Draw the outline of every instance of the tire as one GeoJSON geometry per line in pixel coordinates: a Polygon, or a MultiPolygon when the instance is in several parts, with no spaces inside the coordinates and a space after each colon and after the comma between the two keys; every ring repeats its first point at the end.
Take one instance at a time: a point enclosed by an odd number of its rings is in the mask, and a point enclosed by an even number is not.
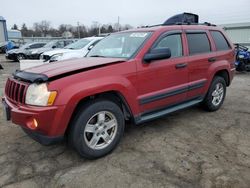
{"type": "Polygon", "coordinates": [[[219,109],[223,103],[226,95],[226,84],[225,79],[219,76],[215,76],[211,84],[207,94],[203,102],[203,107],[204,105],[205,110],[210,111],[210,112],[215,111],[219,109]],[[219,89],[218,87],[219,85],[219,89]],[[217,94],[216,92],[217,90],[217,94]]]}
{"type": "Polygon", "coordinates": [[[18,54],[17,57],[17,61],[20,62],[20,60],[26,59],[24,54],[18,54]]]}
{"type": "Polygon", "coordinates": [[[69,132],[69,143],[82,157],[90,159],[95,159],[106,155],[110,153],[117,146],[121,139],[123,135],[125,122],[123,114],[120,108],[113,102],[103,99],[97,99],[86,104],[80,107],[75,117],[72,122],[69,132]],[[106,139],[106,141],[103,140],[106,139]]]}

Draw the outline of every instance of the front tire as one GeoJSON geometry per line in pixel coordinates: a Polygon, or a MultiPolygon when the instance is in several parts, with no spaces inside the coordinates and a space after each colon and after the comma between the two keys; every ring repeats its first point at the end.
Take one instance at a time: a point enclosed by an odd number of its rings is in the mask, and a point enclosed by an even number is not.
{"type": "Polygon", "coordinates": [[[210,111],[215,111],[219,109],[223,103],[226,95],[226,84],[225,79],[219,76],[215,76],[211,84],[207,94],[203,102],[203,107],[204,105],[205,110],[210,111]]]}
{"type": "Polygon", "coordinates": [[[69,134],[69,142],[78,152],[82,156],[89,159],[95,159],[106,155],[112,151],[117,146],[121,139],[124,131],[124,123],[125,125],[123,114],[119,106],[113,102],[107,100],[101,99],[97,99],[86,104],[79,108],[79,110],[72,123],[71,128],[69,134]]]}
{"type": "Polygon", "coordinates": [[[19,62],[24,59],[26,59],[24,54],[18,54],[17,57],[17,61],[19,62]]]}

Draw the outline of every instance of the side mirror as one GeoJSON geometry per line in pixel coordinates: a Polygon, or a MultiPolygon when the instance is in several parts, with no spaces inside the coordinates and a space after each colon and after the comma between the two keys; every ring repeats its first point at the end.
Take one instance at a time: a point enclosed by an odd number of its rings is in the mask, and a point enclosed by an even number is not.
{"type": "Polygon", "coordinates": [[[89,52],[94,46],[94,45],[90,45],[88,48],[89,52]]]}
{"type": "Polygon", "coordinates": [[[25,47],[25,50],[29,50],[30,48],[31,47],[27,47],[26,49],[25,47]]]}
{"type": "Polygon", "coordinates": [[[53,49],[57,47],[55,45],[51,47],[53,48],[53,49]]]}
{"type": "Polygon", "coordinates": [[[147,64],[148,63],[151,61],[156,60],[167,59],[171,57],[171,52],[169,48],[160,48],[156,49],[153,49],[144,56],[144,60],[147,64]]]}

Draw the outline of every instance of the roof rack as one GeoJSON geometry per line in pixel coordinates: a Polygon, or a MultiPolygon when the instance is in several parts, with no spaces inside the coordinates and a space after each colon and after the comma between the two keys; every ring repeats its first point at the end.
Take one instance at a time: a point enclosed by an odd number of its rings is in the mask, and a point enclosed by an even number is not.
{"type": "Polygon", "coordinates": [[[152,27],[161,26],[178,25],[201,25],[212,26],[216,26],[215,24],[207,23],[209,22],[199,23],[199,16],[195,14],[189,13],[185,13],[184,11],[184,13],[173,16],[168,19],[162,24],[153,25],[149,26],[142,26],[145,27],[152,27]]]}

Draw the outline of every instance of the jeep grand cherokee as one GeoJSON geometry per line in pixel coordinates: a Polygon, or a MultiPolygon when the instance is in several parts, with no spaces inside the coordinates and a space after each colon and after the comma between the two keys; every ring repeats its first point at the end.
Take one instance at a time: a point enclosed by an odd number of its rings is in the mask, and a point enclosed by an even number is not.
{"type": "Polygon", "coordinates": [[[226,95],[226,87],[230,85],[234,75],[234,49],[232,44],[228,39],[222,29],[212,25],[179,24],[165,25],[137,29],[115,33],[103,39],[90,51],[86,58],[59,62],[36,67],[22,71],[17,71],[7,81],[4,95],[2,99],[7,119],[21,126],[32,138],[45,145],[61,140],[66,136],[71,145],[78,151],[81,156],[93,159],[106,155],[116,147],[122,137],[126,120],[132,121],[136,124],[146,122],[178,110],[198,104],[202,104],[208,112],[218,110],[222,105],[226,95]]]}

